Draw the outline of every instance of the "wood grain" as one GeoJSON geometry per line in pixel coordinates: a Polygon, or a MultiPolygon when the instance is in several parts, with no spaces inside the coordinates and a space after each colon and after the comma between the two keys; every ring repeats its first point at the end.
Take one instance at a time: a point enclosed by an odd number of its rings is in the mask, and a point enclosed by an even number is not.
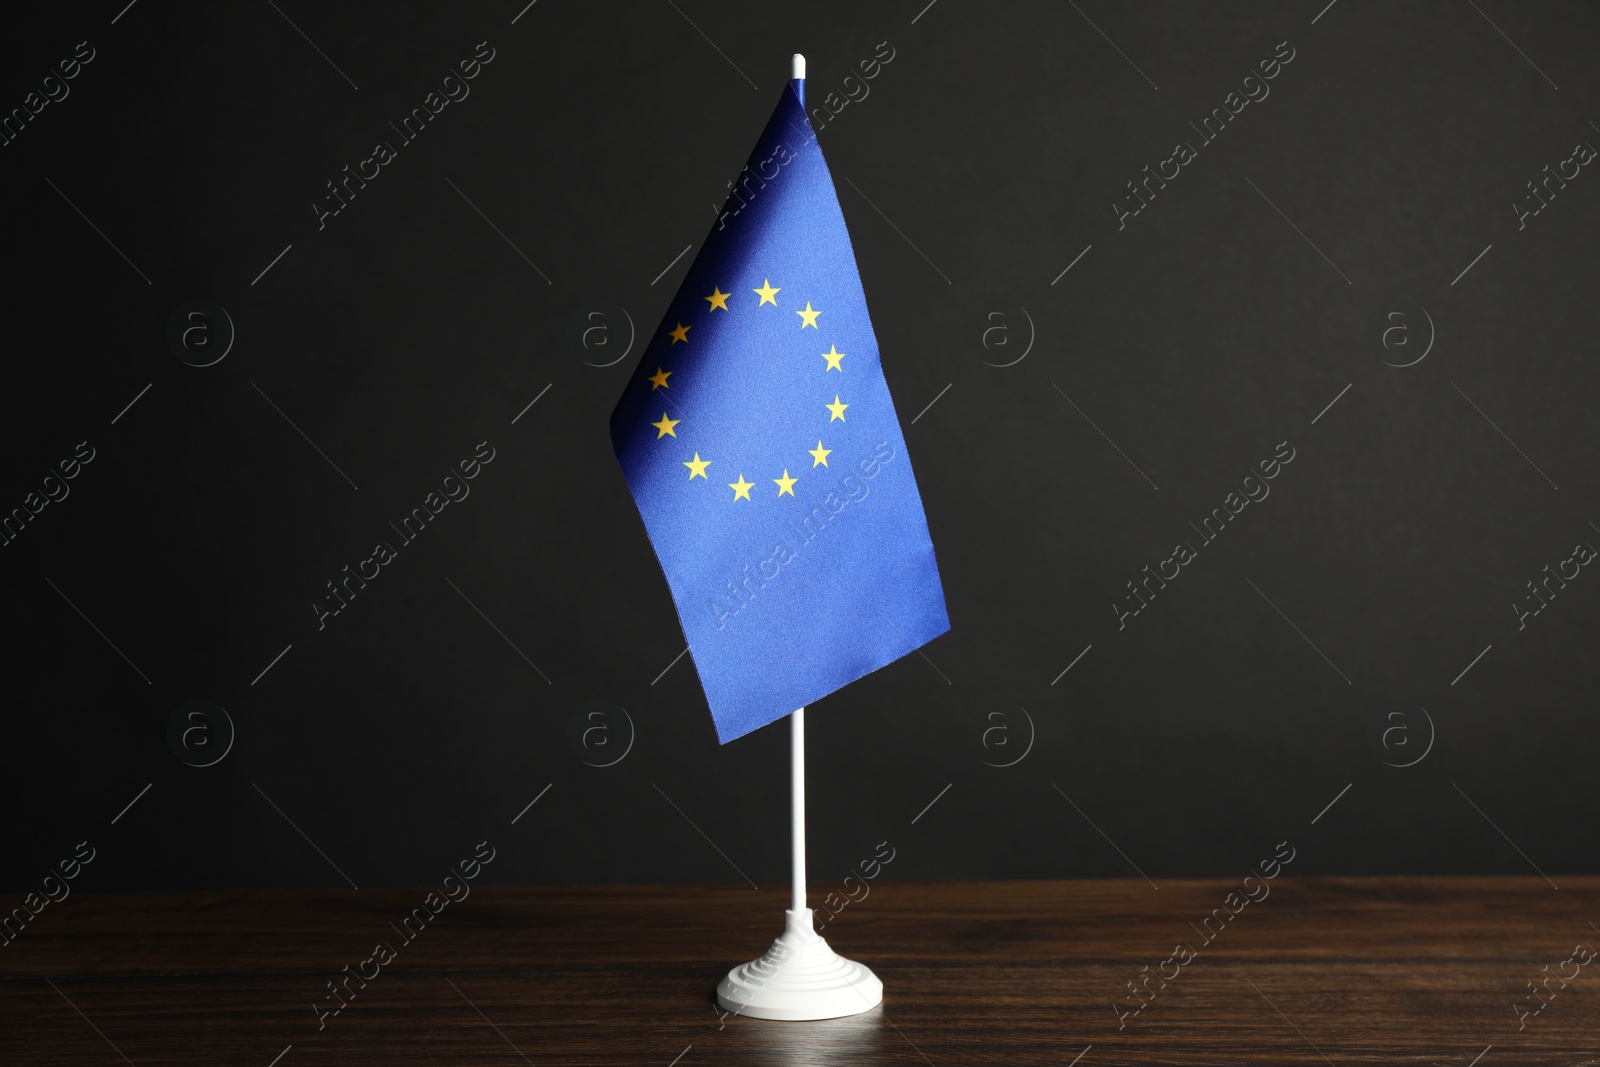
{"type": "Polygon", "coordinates": [[[1538,1006],[1527,988],[1570,957],[1577,943],[1600,946],[1600,878],[1559,878],[1559,891],[1539,878],[1280,879],[1207,945],[1194,930],[1237,882],[1132,881],[915,884],[880,882],[826,927],[834,948],[873,967],[887,987],[882,1010],[822,1024],[720,1018],[711,991],[729,967],[759,953],[782,926],[783,886],[476,888],[405,944],[391,927],[421,902],[425,891],[74,896],[48,908],[0,953],[0,1064],[267,1064],[291,1045],[278,1067],[320,1064],[672,1064],[839,1064],[1073,1063],[1083,1067],[1110,1064],[1471,1064],[1600,1064],[1600,960],[1585,967],[1520,1029],[1513,1001],[1538,1006]],[[385,940],[398,955],[320,1030],[314,1008],[342,967],[365,960],[385,940]],[[1180,941],[1200,951],[1120,1029],[1113,1000],[1128,1010],[1139,1003],[1126,985],[1170,956],[1180,941]]]}

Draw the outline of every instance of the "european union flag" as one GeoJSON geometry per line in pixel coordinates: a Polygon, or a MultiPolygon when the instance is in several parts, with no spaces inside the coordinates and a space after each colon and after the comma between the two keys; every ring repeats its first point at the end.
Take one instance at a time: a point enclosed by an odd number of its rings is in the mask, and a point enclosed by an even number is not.
{"type": "Polygon", "coordinates": [[[909,457],[883,373],[853,250],[830,174],[805,111],[803,78],[791,81],[611,419],[613,445],[666,577],[722,744],[776,720],[911,652],[950,629],[935,556],[909,457]]]}

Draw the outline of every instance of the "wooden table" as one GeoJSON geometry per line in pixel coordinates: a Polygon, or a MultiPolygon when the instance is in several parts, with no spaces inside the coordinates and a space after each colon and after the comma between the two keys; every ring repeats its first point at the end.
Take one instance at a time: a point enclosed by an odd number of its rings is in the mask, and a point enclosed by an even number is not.
{"type": "Polygon", "coordinates": [[[46,908],[0,954],[0,1064],[109,1065],[506,1064],[958,1064],[1459,1064],[1600,1064],[1600,963],[1567,963],[1579,943],[1600,949],[1600,878],[1558,878],[1559,891],[1540,878],[1278,879],[1265,899],[1246,905],[1208,945],[1196,929],[1238,881],[1137,881],[904,884],[882,881],[828,924],[825,934],[839,952],[870,964],[887,987],[882,1010],[822,1023],[780,1023],[721,1016],[711,991],[729,967],[759,953],[781,927],[784,887],[475,888],[405,943],[393,927],[423,901],[425,891],[74,896],[46,908]],[[320,1028],[316,1008],[347,964],[377,975],[320,1028]],[[1150,984],[1143,1011],[1118,1020],[1140,1002],[1128,988],[1146,966],[1178,977],[1150,984]],[[1520,1021],[1513,1004],[1538,1007],[1527,983],[1575,972],[1549,980],[1543,1009],[1520,1021]],[[363,964],[380,940],[397,950],[383,966],[363,964]],[[1164,964],[1180,941],[1199,951],[1191,961],[1164,964]]]}

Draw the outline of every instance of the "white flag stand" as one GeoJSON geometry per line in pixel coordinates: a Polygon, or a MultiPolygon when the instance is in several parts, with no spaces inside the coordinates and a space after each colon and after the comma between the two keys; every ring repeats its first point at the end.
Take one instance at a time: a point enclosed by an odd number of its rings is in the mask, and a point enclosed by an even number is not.
{"type": "MultiPolygon", "coordinates": [[[[882,1002],[883,984],[868,967],[837,955],[813,929],[813,911],[806,906],[804,744],[804,707],[792,713],[792,907],[786,911],[785,929],[761,958],[734,968],[717,987],[717,1002],[728,1011],[756,1018],[779,1020],[821,1020],[857,1014],[878,1006],[882,1002]]],[[[803,77],[803,57],[796,56],[796,71],[803,77]]]]}

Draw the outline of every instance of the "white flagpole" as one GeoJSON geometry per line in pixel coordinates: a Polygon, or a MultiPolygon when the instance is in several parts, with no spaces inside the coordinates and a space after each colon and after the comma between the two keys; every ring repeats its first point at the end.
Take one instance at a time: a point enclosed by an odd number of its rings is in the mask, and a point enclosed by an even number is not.
{"type": "MultiPolygon", "coordinates": [[[[805,816],[804,707],[792,713],[791,721],[792,880],[793,888],[791,911],[799,915],[807,912],[805,816]]],[[[797,57],[797,65],[803,64],[803,59],[797,57]]]]}
{"type": "MultiPolygon", "coordinates": [[[[804,706],[792,713],[791,794],[792,818],[792,911],[798,915],[806,913],[805,812],[804,749],[804,706]]],[[[791,79],[804,80],[806,76],[806,60],[802,54],[795,53],[791,61],[791,79]]]]}
{"type": "MultiPolygon", "coordinates": [[[[880,1005],[883,995],[882,983],[867,966],[837,955],[814,930],[813,915],[806,902],[804,712],[803,706],[791,714],[791,824],[792,902],[787,912],[784,931],[761,958],[733,968],[717,988],[717,1002],[728,1011],[761,1019],[812,1020],[835,1018],[862,1013],[880,1005]]],[[[792,79],[803,80],[807,71],[804,55],[792,56],[792,79]]]]}

